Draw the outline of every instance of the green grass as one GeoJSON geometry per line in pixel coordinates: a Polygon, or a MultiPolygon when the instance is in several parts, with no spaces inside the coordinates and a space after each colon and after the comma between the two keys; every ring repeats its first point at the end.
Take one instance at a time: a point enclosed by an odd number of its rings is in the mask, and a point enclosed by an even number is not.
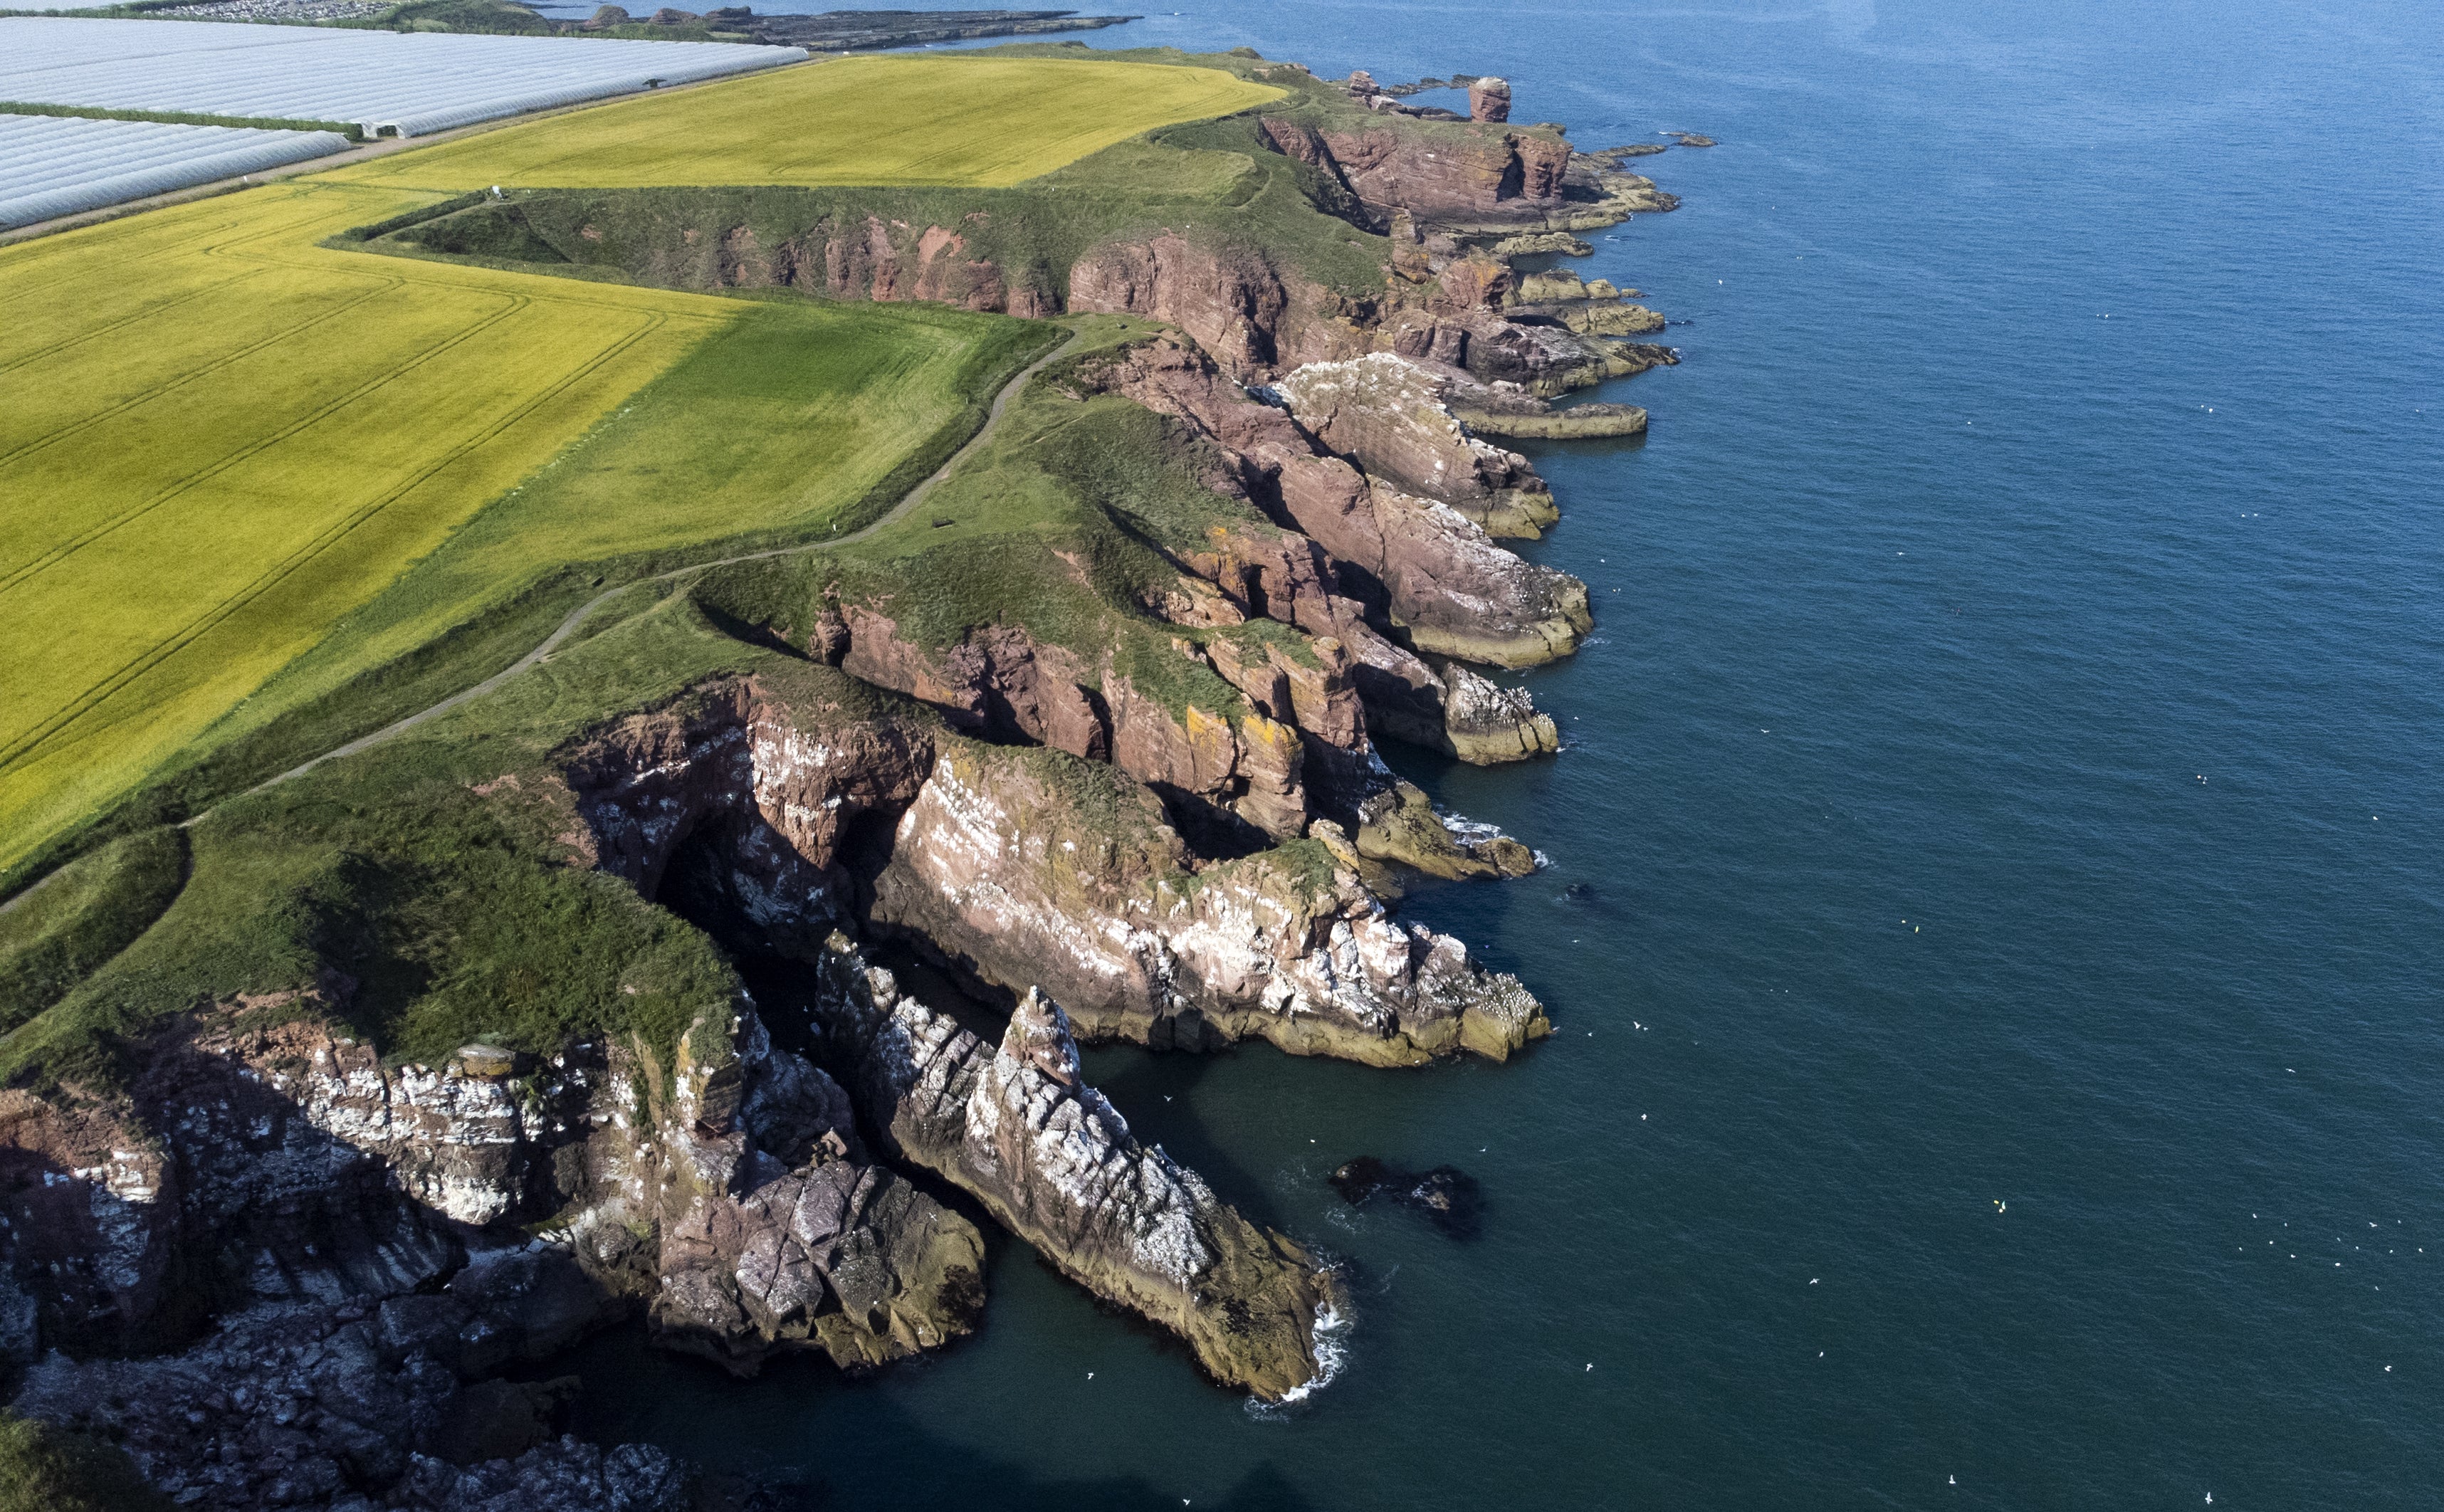
{"type": "Polygon", "coordinates": [[[743,312],[735,303],[331,250],[315,244],[340,230],[398,213],[428,195],[286,183],[0,249],[0,492],[16,506],[0,514],[0,657],[18,672],[0,685],[0,868],[126,793],[449,536],[694,344],[743,312]]]}
{"type": "MultiPolygon", "coordinates": [[[[189,832],[194,850],[188,884],[152,929],[0,1045],[0,1083],[112,1085],[120,1074],[119,1048],[168,1016],[239,995],[305,991],[336,968],[360,984],[342,1017],[392,1057],[435,1061],[471,1040],[549,1052],[578,1034],[638,1034],[663,1058],[700,1013],[731,1002],[737,981],[710,940],[608,876],[565,865],[574,815],[549,793],[550,751],[619,709],[665,701],[708,676],[772,664],[773,655],[723,636],[682,596],[634,616],[478,705],[424,731],[260,795],[226,803],[189,832]],[[474,791],[509,772],[526,780],[474,791]]],[[[287,1011],[320,1011],[310,999],[287,1011]]]]}
{"type": "MultiPolygon", "coordinates": [[[[1270,623],[1190,631],[1147,611],[1212,528],[1275,530],[1252,507],[1202,487],[1214,459],[1174,421],[1064,385],[1092,355],[1146,336],[1144,321],[1075,319],[1086,348],[1013,398],[1001,430],[912,514],[852,544],[694,573],[684,590],[637,581],[549,661],[409,736],[260,794],[230,798],[251,783],[470,685],[514,659],[577,604],[622,582],[724,553],[821,541],[871,520],[972,433],[991,394],[1057,330],[939,306],[826,304],[784,293],[718,302],[509,270],[560,255],[559,271],[629,280],[708,224],[785,229],[806,214],[955,213],[978,249],[1064,267],[1083,240],[1149,227],[1273,239],[1304,273],[1356,291],[1377,286],[1381,246],[1329,213],[1330,189],[1231,120],[1168,126],[1018,187],[593,189],[451,208],[483,160],[420,170],[429,191],[319,181],[259,202],[276,208],[112,249],[120,261],[154,259],[177,277],[91,316],[44,308],[42,290],[76,288],[83,267],[0,263],[0,299],[38,315],[6,350],[82,352],[182,304],[235,298],[253,270],[194,264],[235,252],[401,285],[442,304],[462,290],[702,322],[688,341],[526,462],[346,600],[327,595],[312,623],[165,745],[138,752],[76,799],[102,821],[67,839],[76,814],[38,831],[1,812],[0,887],[94,843],[217,806],[189,832],[193,864],[174,901],[101,906],[112,860],[157,842],[132,838],[51,885],[70,889],[18,932],[50,940],[69,919],[120,922],[80,949],[74,985],[0,1042],[0,1081],[110,1081],[127,1040],[207,1002],[311,987],[334,968],[361,983],[344,1013],[388,1055],[433,1060],[472,1038],[548,1052],[575,1035],[636,1033],[659,1052],[737,985],[712,943],[617,881],[566,864],[573,817],[551,777],[565,745],[619,713],[681,697],[708,677],[743,671],[842,703],[906,704],[772,648],[768,631],[799,638],[827,590],[888,597],[905,636],[938,649],[989,623],[1015,624],[1125,678],[1170,710],[1244,719],[1244,698],[1177,644],[1223,637],[1307,659],[1304,640],[1270,623]],[[735,203],[741,223],[702,218],[735,203]]],[[[1114,771],[1039,753],[1040,775],[1090,819],[1150,818],[1150,797],[1114,771]]],[[[998,141],[935,167],[985,178],[1018,162],[998,141]]],[[[952,94],[935,114],[974,135],[978,100],[952,94]]],[[[969,69],[964,60],[873,60],[887,79],[918,79],[917,62],[969,69]]],[[[222,548],[208,516],[186,530],[199,556],[222,548]]],[[[324,459],[352,474],[382,460],[362,448],[324,459]]],[[[430,441],[393,415],[391,446],[430,441]]],[[[717,98],[730,84],[637,104],[717,98]]],[[[52,396],[27,388],[31,425],[52,396]]],[[[235,393],[260,406],[277,382],[235,393]]],[[[110,389],[150,405],[152,388],[110,389]]]]}
{"type": "Polygon", "coordinates": [[[466,526],[233,714],[214,734],[238,737],[345,686],[361,669],[384,666],[581,563],[586,587],[713,554],[762,549],[850,528],[901,493],[973,431],[993,393],[1019,363],[1057,334],[1024,323],[950,310],[761,303],[744,306],[735,324],[707,341],[466,526]]]}
{"type": "Polygon", "coordinates": [[[9,1030],[42,1011],[134,940],[167,909],[184,882],[188,854],[184,834],[165,827],[128,836],[77,860],[0,916],[0,1033],[9,1030]]]}
{"type": "Polygon", "coordinates": [[[1171,231],[1199,245],[1258,261],[1354,302],[1380,296],[1389,243],[1342,220],[1346,196],[1335,181],[1265,145],[1254,120],[1244,117],[1168,127],[1109,148],[1018,187],[815,186],[515,189],[507,202],[489,201],[400,230],[374,244],[563,272],[611,271],[636,283],[707,290],[779,284],[824,295],[833,291],[826,244],[841,239],[862,247],[878,234],[889,242],[901,269],[895,297],[905,298],[929,267],[939,297],[957,302],[978,293],[971,265],[989,261],[1006,290],[1031,288],[1065,301],[1072,266],[1097,245],[1171,231]],[[933,228],[957,235],[950,248],[933,228]]]}
{"type": "MultiPolygon", "coordinates": [[[[858,544],[704,572],[686,592],[637,590],[604,610],[598,630],[494,692],[396,742],[257,795],[227,801],[194,828],[192,878],[157,924],[0,1046],[0,1081],[108,1086],[120,1073],[119,1047],[168,1018],[206,1003],[307,988],[336,968],[361,984],[342,1016],[391,1058],[435,1061],[472,1039],[547,1053],[578,1036],[638,1035],[667,1067],[676,1039],[736,989],[730,968],[711,942],[618,880],[566,864],[576,819],[553,775],[570,744],[631,710],[664,706],[715,676],[751,673],[783,696],[931,722],[921,707],[764,644],[766,628],[800,635],[827,586],[883,588],[911,637],[939,646],[986,622],[1015,623],[1102,662],[1168,705],[1239,720],[1247,709],[1237,692],[1173,643],[1219,636],[1298,650],[1297,637],[1270,623],[1187,632],[1149,618],[1138,599],[1172,577],[1162,542],[1197,540],[1208,524],[1268,530],[1249,506],[1199,489],[1200,445],[1162,419],[1116,398],[1083,399],[1042,378],[1013,399],[999,432],[916,511],[858,544]]],[[[1161,806],[1117,769],[1048,751],[999,752],[993,758],[1023,761],[1060,802],[1046,821],[1102,827],[1153,856],[1161,806]]],[[[630,454],[608,433],[603,446],[573,452],[565,501],[584,501],[630,454]]],[[[1144,324],[1104,317],[1080,322],[1090,354],[1139,337],[1144,324]]],[[[1305,875],[1328,863],[1296,844],[1248,861],[1305,875]]],[[[684,363],[662,381],[672,388],[697,381],[684,363]]],[[[704,413],[695,400],[671,407],[673,420],[704,413]]],[[[279,1012],[326,1011],[305,998],[279,1012]]]]}
{"type": "Polygon", "coordinates": [[[679,184],[897,184],[1008,185],[1029,179],[1157,126],[1231,113],[1277,97],[1278,92],[1218,70],[1062,58],[1021,59],[875,54],[787,67],[718,83],[639,97],[341,169],[331,176],[354,183],[457,190],[472,186],[640,188],[679,184]]]}
{"type": "Polygon", "coordinates": [[[174,1503],[141,1479],[125,1453],[112,1445],[0,1411],[0,1512],[168,1512],[174,1503]]]}
{"type": "Polygon", "coordinates": [[[1178,717],[1193,706],[1218,717],[1238,718],[1247,709],[1239,691],[1175,644],[1224,636],[1256,647],[1277,639],[1303,662],[1313,658],[1297,633],[1267,622],[1213,631],[1176,626],[1153,618],[1142,604],[1177,584],[1177,557],[1208,546],[1205,531],[1213,525],[1267,536],[1279,530],[1250,504],[1212,492],[1198,480],[1215,460],[1176,423],[1119,397],[1079,398],[1064,385],[1081,363],[1144,336],[1145,323],[1101,317],[1080,322],[1083,350],[1065,357],[1012,399],[991,442],[966,461],[914,512],[842,550],[719,570],[701,580],[698,596],[736,623],[767,625],[792,643],[804,639],[821,596],[836,587],[843,599],[883,602],[904,639],[939,653],[989,624],[1018,625],[1041,642],[1070,648],[1091,666],[1104,665],[1178,717]]]}
{"type": "Polygon", "coordinates": [[[973,422],[979,389],[1026,343],[1008,323],[946,312],[778,310],[429,258],[365,258],[341,237],[416,216],[502,177],[501,162],[591,164],[580,181],[844,175],[982,183],[1036,174],[1156,125],[1271,97],[1225,72],[1055,60],[863,58],[648,97],[384,157],[341,174],[176,208],[0,250],[0,491],[29,505],[0,519],[0,657],[28,673],[0,685],[0,883],[19,881],[138,789],[441,639],[456,638],[572,562],[612,570],[717,540],[776,541],[868,515],[879,495],[922,476],[973,422]],[[606,424],[655,376],[745,315],[737,346],[606,424]]]}

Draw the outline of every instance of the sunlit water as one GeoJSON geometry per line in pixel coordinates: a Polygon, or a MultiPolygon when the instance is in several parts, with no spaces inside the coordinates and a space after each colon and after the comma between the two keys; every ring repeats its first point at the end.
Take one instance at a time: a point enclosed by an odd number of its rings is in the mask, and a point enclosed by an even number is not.
{"type": "Polygon", "coordinates": [[[1435,891],[1410,911],[1523,975],[1554,1009],[1558,1037],[1517,1062],[1393,1074],[1250,1050],[1206,1059],[1098,1050],[1088,1069],[1132,1120],[1253,1213],[1343,1258],[1358,1300],[1341,1378],[1300,1409],[1263,1412],[1200,1380],[1182,1350],[1097,1307],[1013,1244],[997,1248],[984,1333],[940,1357],[856,1383],[798,1364],[744,1386],[618,1337],[583,1355],[594,1433],[650,1437],[708,1462],[797,1470],[851,1506],[1367,1508],[2433,1507],[2444,1493],[2444,1048],[2437,1020],[2444,839],[2436,816],[2444,607],[2444,27],[2425,5],[1406,6],[1209,4],[1089,40],[1260,48],[1333,74],[1506,73],[1524,120],[1563,120],[1585,147],[1698,129],[1723,144],[1643,160],[1685,208],[1605,233],[1583,271],[1645,290],[1687,360],[1603,393],[1653,410],[1646,442],[1541,449],[1566,521],[1535,553],[1592,584],[1601,634],[1575,660],[1528,679],[1570,742],[1557,761],[1489,772],[1406,764],[1448,805],[1528,839],[1555,860],[1532,881],[1435,891]],[[1467,1169],[1490,1199],[1483,1238],[1455,1244],[1403,1211],[1344,1208],[1321,1177],[1358,1152],[1467,1169]]]}

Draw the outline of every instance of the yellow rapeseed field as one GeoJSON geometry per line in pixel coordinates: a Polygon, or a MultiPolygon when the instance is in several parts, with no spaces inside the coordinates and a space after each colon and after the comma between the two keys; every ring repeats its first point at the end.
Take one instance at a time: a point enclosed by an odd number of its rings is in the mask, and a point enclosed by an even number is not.
{"type": "Polygon", "coordinates": [[[1156,126],[1234,113],[1282,94],[1217,69],[1097,61],[892,55],[865,55],[780,69],[713,85],[638,97],[343,170],[336,176],[358,182],[420,187],[630,188],[679,185],[1011,185],[1046,173],[1156,126]]]}
{"type": "Polygon", "coordinates": [[[241,708],[287,666],[315,669],[280,686],[322,691],[483,599],[482,563],[497,562],[503,593],[534,577],[540,554],[587,561],[626,549],[801,523],[854,498],[954,412],[966,332],[851,332],[847,311],[798,339],[840,342],[838,360],[804,372],[785,436],[805,438],[801,455],[762,457],[744,474],[812,476],[825,488],[658,488],[650,460],[554,493],[512,492],[702,341],[760,307],[744,302],[384,256],[316,245],[336,232],[491,182],[599,186],[744,182],[1006,184],[1042,173],[1159,123],[1229,112],[1272,94],[1219,71],[1084,62],[874,57],[812,65],[550,118],[297,180],[0,248],[0,869],[126,792],[210,728],[260,723],[263,706],[241,708]],[[333,640],[330,634],[493,502],[502,519],[430,563],[448,570],[414,609],[333,640]],[[864,345],[897,341],[899,358],[879,361],[864,345]],[[886,372],[897,388],[858,400],[886,372]]]}
{"type": "Polygon", "coordinates": [[[0,255],[0,865],[157,765],[475,511],[584,432],[599,416],[736,312],[717,300],[354,254],[315,247],[318,238],[408,209],[419,196],[343,186],[282,186],[180,207],[27,244],[0,255]]]}

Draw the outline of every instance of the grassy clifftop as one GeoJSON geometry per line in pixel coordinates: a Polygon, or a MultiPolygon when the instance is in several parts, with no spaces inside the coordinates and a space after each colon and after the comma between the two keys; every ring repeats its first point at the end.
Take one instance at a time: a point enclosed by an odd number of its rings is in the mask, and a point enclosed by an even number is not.
{"type": "Polygon", "coordinates": [[[717,185],[947,184],[1001,187],[1033,178],[1155,127],[1234,112],[1279,98],[1280,91],[1215,68],[1085,59],[1071,50],[1036,58],[869,55],[780,68],[713,87],[654,93],[340,170],[337,180],[398,187],[643,188],[677,184],[717,185]]]}
{"type": "Polygon", "coordinates": [[[0,532],[0,652],[24,672],[0,691],[0,893],[61,857],[59,842],[164,774],[177,773],[367,677],[397,685],[445,640],[484,640],[470,667],[569,606],[583,586],[621,562],[722,540],[827,531],[914,461],[920,477],[1035,337],[984,316],[762,305],[528,276],[528,270],[376,258],[336,233],[414,212],[491,182],[484,152],[562,154],[603,118],[639,123],[610,132],[602,171],[667,182],[729,173],[767,178],[782,146],[802,177],[896,175],[972,184],[1039,172],[1154,125],[1270,95],[1217,70],[1023,60],[858,59],[676,91],[387,157],[347,175],[270,186],[0,249],[0,297],[25,312],[0,338],[0,489],[27,503],[0,532]],[[646,386],[734,323],[736,338],[644,399],[646,386]]]}

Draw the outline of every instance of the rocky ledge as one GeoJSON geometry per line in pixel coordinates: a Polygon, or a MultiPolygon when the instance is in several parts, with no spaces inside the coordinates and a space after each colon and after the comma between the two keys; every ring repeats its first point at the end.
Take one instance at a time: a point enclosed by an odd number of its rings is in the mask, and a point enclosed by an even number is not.
{"type": "MultiPolygon", "coordinates": [[[[611,716],[470,792],[485,805],[550,815],[547,864],[681,917],[752,968],[688,1000],[677,1036],[597,1032],[547,1045],[471,1043],[429,1065],[385,1056],[360,1032],[361,985],[327,961],[299,984],[232,989],[116,1043],[119,1080],[0,1088],[0,1365],[17,1374],[16,1410],[122,1443],[150,1480],[188,1505],[566,1509],[723,1505],[724,1488],[649,1447],[588,1446],[563,1433],[572,1386],[542,1367],[587,1331],[638,1318],[655,1341],[745,1375],[791,1352],[861,1373],[947,1345],[974,1329],[985,1297],[980,1211],[1099,1298],[1177,1335],[1214,1381],[1275,1401],[1324,1377],[1341,1284],[1324,1256],[1249,1220],[1082,1079],[1081,1040],[1197,1053],[1246,1041],[1386,1067],[1516,1055],[1552,1028],[1525,985],[1394,912],[1405,876],[1517,877],[1541,864],[1520,841],[1445,817],[1377,755],[1379,735],[1487,765],[1553,754],[1560,731],[1525,691],[1487,675],[1568,656],[1594,626],[1584,583],[1507,548],[1554,527],[1561,509],[1528,458],[1487,438],[1639,434],[1642,408],[1550,402],[1574,388],[1677,360],[1635,291],[1512,260],[1587,253],[1576,232],[1676,203],[1620,164],[1644,148],[1578,155],[1556,127],[1512,125],[1507,82],[1468,78],[1470,117],[1412,107],[1364,76],[1323,86],[1288,64],[1259,66],[1305,88],[1240,129],[1387,250],[1380,297],[1346,300],[1249,249],[1155,232],[1090,246],[1062,278],[1009,279],[944,227],[841,217],[766,246],[745,228],[665,227],[721,254],[685,280],[715,285],[822,281],[835,298],[934,298],[1029,315],[1098,310],[1164,323],[1052,371],[1046,403],[1136,416],[1199,502],[1169,535],[1132,514],[1126,594],[1054,546],[1079,588],[1058,619],[929,623],[901,582],[832,561],[754,592],[753,666],[611,716]],[[883,969],[879,951],[907,952],[941,973],[883,969]]],[[[1465,1177],[1365,1169],[1344,1184],[1354,1200],[1379,1188],[1464,1228],[1465,1177]]]]}
{"type": "Polygon", "coordinates": [[[996,1048],[950,1017],[901,993],[892,974],[867,965],[845,936],[834,935],[826,945],[815,1014],[838,1059],[859,1066],[857,1080],[869,1116],[898,1155],[951,1181],[981,1201],[996,1219],[1086,1288],[1181,1335],[1214,1379],[1275,1400],[1317,1379],[1316,1329],[1334,1315],[1338,1284],[1313,1255],[1291,1240],[1252,1225],[1158,1148],[1142,1147],[1106,1097],[1083,1081],[1069,1021],[1060,1007],[1032,987],[1010,1014],[996,1048]]]}

